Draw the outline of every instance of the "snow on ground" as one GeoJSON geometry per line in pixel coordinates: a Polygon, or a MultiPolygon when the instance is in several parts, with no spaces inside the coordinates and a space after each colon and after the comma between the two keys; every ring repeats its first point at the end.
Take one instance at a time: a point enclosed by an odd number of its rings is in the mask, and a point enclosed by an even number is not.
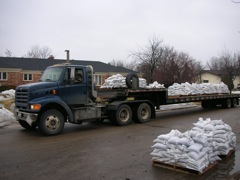
{"type": "Polygon", "coordinates": [[[15,94],[15,90],[11,89],[12,90],[7,90],[0,93],[0,128],[4,126],[6,126],[12,124],[14,121],[15,123],[15,118],[12,112],[5,108],[3,104],[1,104],[1,100],[2,101],[14,98],[15,94]]]}

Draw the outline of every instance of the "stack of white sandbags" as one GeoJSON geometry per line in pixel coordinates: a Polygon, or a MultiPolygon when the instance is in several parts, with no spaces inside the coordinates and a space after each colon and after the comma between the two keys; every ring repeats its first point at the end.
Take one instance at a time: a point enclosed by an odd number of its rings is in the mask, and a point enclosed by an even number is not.
{"type": "Polygon", "coordinates": [[[124,78],[121,74],[117,74],[112,76],[111,76],[106,79],[105,82],[100,88],[120,88],[122,87],[126,88],[127,86],[125,80],[125,76],[124,78]]]}
{"type": "Polygon", "coordinates": [[[212,120],[208,118],[209,119],[204,120],[201,118],[198,119],[200,120],[196,123],[194,123],[194,126],[191,131],[193,139],[195,138],[197,140],[199,134],[209,134],[213,139],[213,145],[212,143],[215,152],[219,155],[227,155],[229,152],[230,151],[236,147],[236,135],[232,132],[232,128],[227,124],[226,124],[221,120],[212,120]]]}
{"type": "MultiPolygon", "coordinates": [[[[120,74],[116,74],[116,75],[111,76],[106,79],[104,83],[100,88],[127,88],[126,81],[126,77],[125,77],[120,74]]],[[[141,88],[145,88],[147,85],[146,79],[142,78],[139,78],[139,87],[141,88]]]]}
{"type": "Polygon", "coordinates": [[[150,83],[148,86],[144,86],[148,89],[155,88],[165,88],[164,85],[165,84],[160,84],[156,81],[152,82],[154,83],[150,83]]]}
{"type": "Polygon", "coordinates": [[[227,85],[223,83],[216,84],[206,83],[200,84],[192,83],[192,84],[185,82],[187,83],[180,83],[182,84],[175,83],[171,86],[168,89],[168,96],[188,95],[205,94],[217,94],[228,93],[230,92],[227,85]]]}
{"type": "Polygon", "coordinates": [[[230,150],[235,148],[236,144],[236,136],[231,130],[229,125],[225,124],[220,120],[213,120],[207,119],[205,122],[201,117],[198,122],[194,124],[194,127],[190,130],[182,133],[177,130],[173,130],[167,134],[159,135],[154,141],[155,144],[151,147],[155,150],[150,154],[154,157],[151,159],[167,163],[179,165],[187,168],[202,172],[205,167],[214,162],[221,159],[217,156],[219,155],[226,154],[230,150]],[[215,132],[220,126],[221,124],[221,129],[219,133],[223,131],[229,135],[221,135],[215,132]]]}

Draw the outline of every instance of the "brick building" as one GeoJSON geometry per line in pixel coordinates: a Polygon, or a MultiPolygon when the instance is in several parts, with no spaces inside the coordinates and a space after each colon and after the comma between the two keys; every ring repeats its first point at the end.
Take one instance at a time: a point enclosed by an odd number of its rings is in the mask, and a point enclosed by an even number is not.
{"type": "MultiPolygon", "coordinates": [[[[51,60],[49,59],[26,58],[6,57],[0,57],[0,87],[9,87],[13,88],[21,84],[25,84],[29,83],[36,82],[40,79],[41,75],[46,67],[56,64],[66,63],[66,60],[56,59],[51,60]]],[[[126,77],[127,73],[136,72],[122,67],[117,67],[98,61],[75,60],[70,60],[70,64],[81,65],[91,65],[94,70],[94,79],[97,86],[103,85],[105,79],[110,76],[119,73],[126,77]]]]}

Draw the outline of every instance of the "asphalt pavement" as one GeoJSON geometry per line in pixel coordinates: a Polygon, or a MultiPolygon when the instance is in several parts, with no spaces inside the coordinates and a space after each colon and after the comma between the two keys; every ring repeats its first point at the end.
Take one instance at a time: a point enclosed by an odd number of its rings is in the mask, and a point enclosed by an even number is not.
{"type": "Polygon", "coordinates": [[[208,110],[204,110],[198,106],[192,108],[176,110],[163,111],[157,112],[157,118],[145,124],[131,124],[127,126],[121,127],[111,125],[107,120],[102,123],[96,122],[79,125],[66,124],[63,133],[57,136],[47,137],[41,135],[37,129],[32,131],[26,130],[15,123],[11,125],[0,128],[0,179],[70,179],[97,180],[101,179],[128,180],[144,180],[167,179],[225,179],[231,176],[236,176],[240,169],[240,140],[240,120],[239,122],[240,106],[226,110],[220,108],[208,110]],[[168,133],[173,129],[177,129],[182,132],[186,131],[192,128],[194,122],[197,122],[199,117],[215,119],[221,119],[232,127],[233,131],[237,137],[237,142],[236,153],[225,161],[223,161],[205,174],[199,176],[188,174],[153,166],[150,154],[152,151],[153,140],[159,135],[168,133]]]}

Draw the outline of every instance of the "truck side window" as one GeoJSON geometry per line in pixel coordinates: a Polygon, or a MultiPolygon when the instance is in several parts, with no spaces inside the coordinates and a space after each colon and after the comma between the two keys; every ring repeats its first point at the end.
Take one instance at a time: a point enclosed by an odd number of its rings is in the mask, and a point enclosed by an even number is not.
{"type": "Polygon", "coordinates": [[[75,83],[81,83],[83,80],[83,73],[82,69],[75,69],[75,83]]]}

